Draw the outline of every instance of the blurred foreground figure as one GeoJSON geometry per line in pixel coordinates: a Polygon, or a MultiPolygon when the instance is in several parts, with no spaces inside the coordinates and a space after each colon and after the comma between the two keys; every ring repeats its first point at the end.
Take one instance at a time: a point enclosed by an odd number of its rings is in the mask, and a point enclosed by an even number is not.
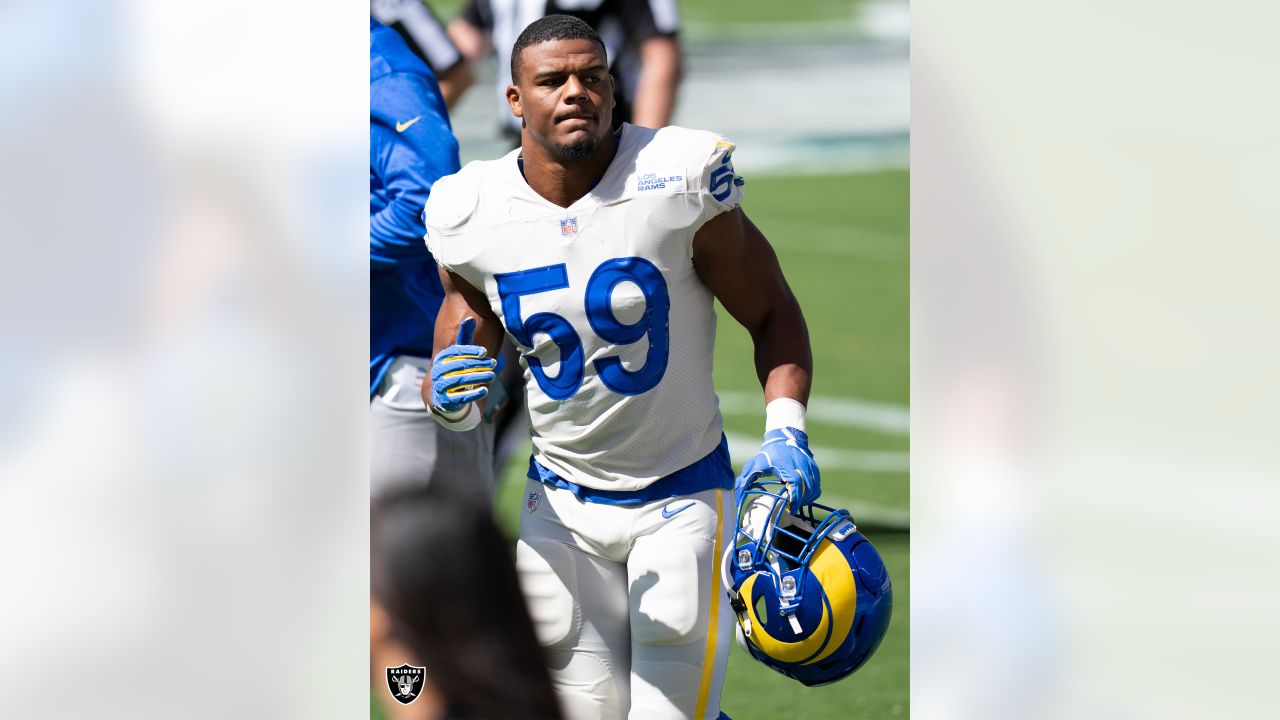
{"type": "Polygon", "coordinates": [[[544,659],[525,606],[508,544],[486,510],[451,499],[432,488],[392,491],[373,503],[371,523],[371,663],[373,692],[391,717],[420,720],[439,718],[559,718],[559,712],[544,659]],[[421,691],[408,705],[392,696],[401,689],[388,683],[387,670],[405,665],[425,668],[411,689],[421,691]]]}
{"type": "Polygon", "coordinates": [[[492,466],[492,423],[484,422],[468,433],[448,433],[433,422],[419,392],[429,365],[433,341],[433,323],[444,295],[434,259],[422,241],[422,211],[434,182],[459,168],[458,149],[442,99],[430,70],[394,31],[371,19],[370,78],[370,323],[371,336],[370,435],[371,481],[373,495],[398,485],[445,484],[448,492],[485,504],[494,481],[492,466]]]}

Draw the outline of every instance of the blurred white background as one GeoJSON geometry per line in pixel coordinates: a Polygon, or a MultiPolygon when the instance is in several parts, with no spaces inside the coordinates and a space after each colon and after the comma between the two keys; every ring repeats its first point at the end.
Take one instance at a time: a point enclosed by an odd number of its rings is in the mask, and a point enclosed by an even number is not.
{"type": "MultiPolygon", "coordinates": [[[[16,0],[0,11],[0,310],[0,381],[0,717],[358,717],[367,712],[366,302],[366,36],[362,9],[293,0],[203,2],[16,0]]],[[[913,323],[913,706],[921,718],[1273,717],[1273,669],[1277,478],[1276,201],[1275,9],[1257,2],[1182,6],[1144,2],[1045,3],[916,1],[912,15],[913,323]]],[[[819,117],[831,97],[817,84],[808,100],[819,117]]]]}
{"type": "Polygon", "coordinates": [[[1274,7],[1260,3],[953,3],[916,0],[912,28],[912,273],[913,607],[913,700],[918,717],[1111,718],[1273,717],[1276,705],[1269,648],[1280,639],[1274,612],[1278,457],[1274,411],[1279,399],[1275,269],[1280,235],[1272,189],[1280,150],[1273,136],[1280,114],[1268,77],[1277,62],[1274,7]]]}
{"type": "Polygon", "coordinates": [[[354,717],[367,711],[367,453],[366,449],[367,269],[366,231],[367,21],[357,6],[336,13],[305,2],[19,2],[0,12],[0,143],[5,149],[0,184],[4,246],[0,272],[6,333],[2,347],[0,444],[0,717],[354,717]]]}

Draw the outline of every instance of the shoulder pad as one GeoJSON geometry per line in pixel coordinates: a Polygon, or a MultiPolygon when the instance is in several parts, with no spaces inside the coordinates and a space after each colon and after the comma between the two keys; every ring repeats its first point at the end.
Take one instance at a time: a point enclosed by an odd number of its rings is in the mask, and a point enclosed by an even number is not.
{"type": "Polygon", "coordinates": [[[433,184],[424,211],[424,220],[428,226],[444,230],[456,229],[465,223],[474,214],[479,198],[479,178],[475,167],[476,163],[470,163],[458,173],[439,179],[433,184]]]}
{"type": "Polygon", "coordinates": [[[677,163],[695,170],[706,166],[721,138],[715,133],[676,126],[669,126],[654,131],[638,154],[641,161],[649,163],[677,163]]]}

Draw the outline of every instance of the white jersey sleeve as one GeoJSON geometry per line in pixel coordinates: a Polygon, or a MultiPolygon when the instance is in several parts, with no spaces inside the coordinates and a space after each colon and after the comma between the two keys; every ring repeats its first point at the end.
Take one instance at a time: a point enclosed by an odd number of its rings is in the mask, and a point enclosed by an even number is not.
{"type": "Polygon", "coordinates": [[[437,262],[447,270],[459,274],[477,289],[484,289],[484,275],[472,269],[465,261],[477,253],[466,251],[468,246],[488,240],[488,234],[473,231],[484,221],[474,222],[482,212],[481,183],[488,163],[472,162],[455,174],[439,179],[433,186],[422,215],[426,231],[424,238],[427,248],[437,262]]]}

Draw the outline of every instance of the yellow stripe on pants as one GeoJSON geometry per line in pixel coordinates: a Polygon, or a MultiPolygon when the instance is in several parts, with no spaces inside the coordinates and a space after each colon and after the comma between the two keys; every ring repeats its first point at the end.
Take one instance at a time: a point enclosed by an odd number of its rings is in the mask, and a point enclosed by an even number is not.
{"type": "Polygon", "coordinates": [[[702,718],[706,712],[710,687],[715,668],[719,619],[718,614],[721,593],[719,574],[717,570],[723,549],[722,542],[724,516],[723,501],[723,489],[716,489],[717,520],[715,540],[713,546],[712,568],[710,588],[711,596],[709,605],[710,611],[708,637],[704,657],[701,683],[694,718],[702,718]]]}

